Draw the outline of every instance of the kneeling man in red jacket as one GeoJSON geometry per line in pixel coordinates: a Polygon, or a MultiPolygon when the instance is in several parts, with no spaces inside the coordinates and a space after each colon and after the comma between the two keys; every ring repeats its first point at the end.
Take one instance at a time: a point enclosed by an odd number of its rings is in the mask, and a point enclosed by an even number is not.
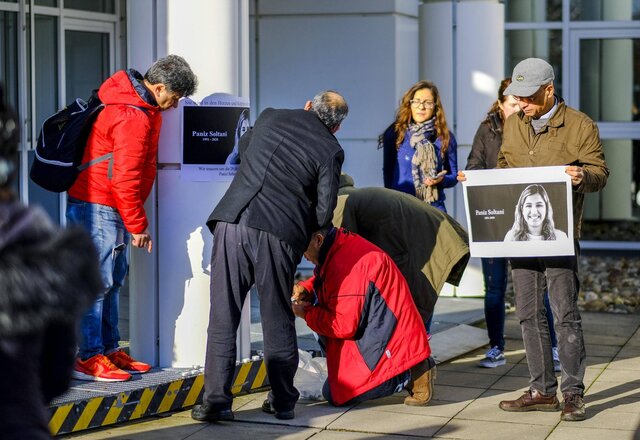
{"type": "Polygon", "coordinates": [[[328,379],[323,389],[324,396],[333,406],[347,405],[390,395],[406,388],[410,395],[404,400],[407,405],[422,406],[428,403],[432,395],[435,362],[430,356],[430,349],[424,325],[411,296],[407,283],[393,261],[385,252],[360,236],[343,229],[330,228],[313,234],[304,257],[316,265],[313,277],[297,285],[292,298],[292,307],[296,316],[303,318],[311,329],[319,334],[324,342],[327,357],[328,379]]]}

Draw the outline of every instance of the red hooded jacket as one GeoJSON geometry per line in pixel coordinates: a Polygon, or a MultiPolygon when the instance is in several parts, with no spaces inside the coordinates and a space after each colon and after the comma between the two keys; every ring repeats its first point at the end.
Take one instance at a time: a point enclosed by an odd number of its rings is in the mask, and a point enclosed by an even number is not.
{"type": "Polygon", "coordinates": [[[393,261],[385,252],[358,235],[342,229],[334,229],[327,236],[321,250],[319,265],[315,268],[315,276],[301,283],[309,292],[315,291],[319,303],[306,309],[305,321],[310,328],[326,338],[328,377],[332,399],[336,405],[341,405],[409,369],[431,355],[424,324],[412,299],[407,283],[393,261]]]}
{"type": "Polygon", "coordinates": [[[108,178],[108,169],[112,160],[107,160],[91,166],[82,171],[68,193],[71,197],[88,202],[110,206],[117,209],[129,233],[143,233],[149,224],[143,205],[151,190],[156,174],[158,142],[162,118],[154,98],[143,85],[143,77],[135,70],[119,71],[105,81],[100,88],[98,94],[105,107],[99,114],[94,124],[83,156],[82,163],[88,162],[113,151],[111,179],[108,178]]]}

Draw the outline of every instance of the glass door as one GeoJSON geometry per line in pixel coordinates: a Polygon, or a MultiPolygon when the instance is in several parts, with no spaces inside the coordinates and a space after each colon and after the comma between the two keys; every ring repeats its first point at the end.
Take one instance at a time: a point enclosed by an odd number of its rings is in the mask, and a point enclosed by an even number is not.
{"type": "Polygon", "coordinates": [[[65,72],[65,102],[70,102],[78,97],[88,98],[92,90],[97,88],[113,71],[115,62],[114,47],[114,25],[110,23],[89,23],[85,20],[79,21],[68,19],[65,22],[64,38],[65,42],[64,48],[65,72]]]}
{"type": "Polygon", "coordinates": [[[567,100],[569,105],[582,111],[598,123],[608,165],[611,172],[607,185],[602,192],[588,195],[585,206],[585,218],[596,220],[640,220],[640,28],[629,28],[572,30],[570,36],[569,89],[567,100]]]}

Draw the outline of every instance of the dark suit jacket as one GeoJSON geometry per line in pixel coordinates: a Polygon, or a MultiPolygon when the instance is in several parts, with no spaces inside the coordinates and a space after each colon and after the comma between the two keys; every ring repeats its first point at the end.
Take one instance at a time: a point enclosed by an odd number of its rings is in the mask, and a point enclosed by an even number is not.
{"type": "Polygon", "coordinates": [[[341,168],[345,155],[337,140],[316,114],[310,111],[265,109],[256,121],[255,126],[242,137],[239,147],[241,161],[239,169],[229,188],[208,219],[207,224],[212,233],[217,222],[237,223],[245,210],[243,221],[250,227],[271,233],[290,245],[301,254],[306,250],[311,233],[331,223],[337,196],[341,168]]]}

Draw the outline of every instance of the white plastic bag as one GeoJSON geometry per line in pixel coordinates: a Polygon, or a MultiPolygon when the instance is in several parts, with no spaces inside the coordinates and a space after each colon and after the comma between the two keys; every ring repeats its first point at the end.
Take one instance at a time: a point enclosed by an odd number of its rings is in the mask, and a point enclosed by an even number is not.
{"type": "Polygon", "coordinates": [[[299,362],[294,381],[294,385],[300,393],[300,398],[310,400],[324,400],[322,393],[322,389],[328,375],[327,370],[326,358],[322,357],[314,357],[309,353],[299,349],[299,362]]]}

